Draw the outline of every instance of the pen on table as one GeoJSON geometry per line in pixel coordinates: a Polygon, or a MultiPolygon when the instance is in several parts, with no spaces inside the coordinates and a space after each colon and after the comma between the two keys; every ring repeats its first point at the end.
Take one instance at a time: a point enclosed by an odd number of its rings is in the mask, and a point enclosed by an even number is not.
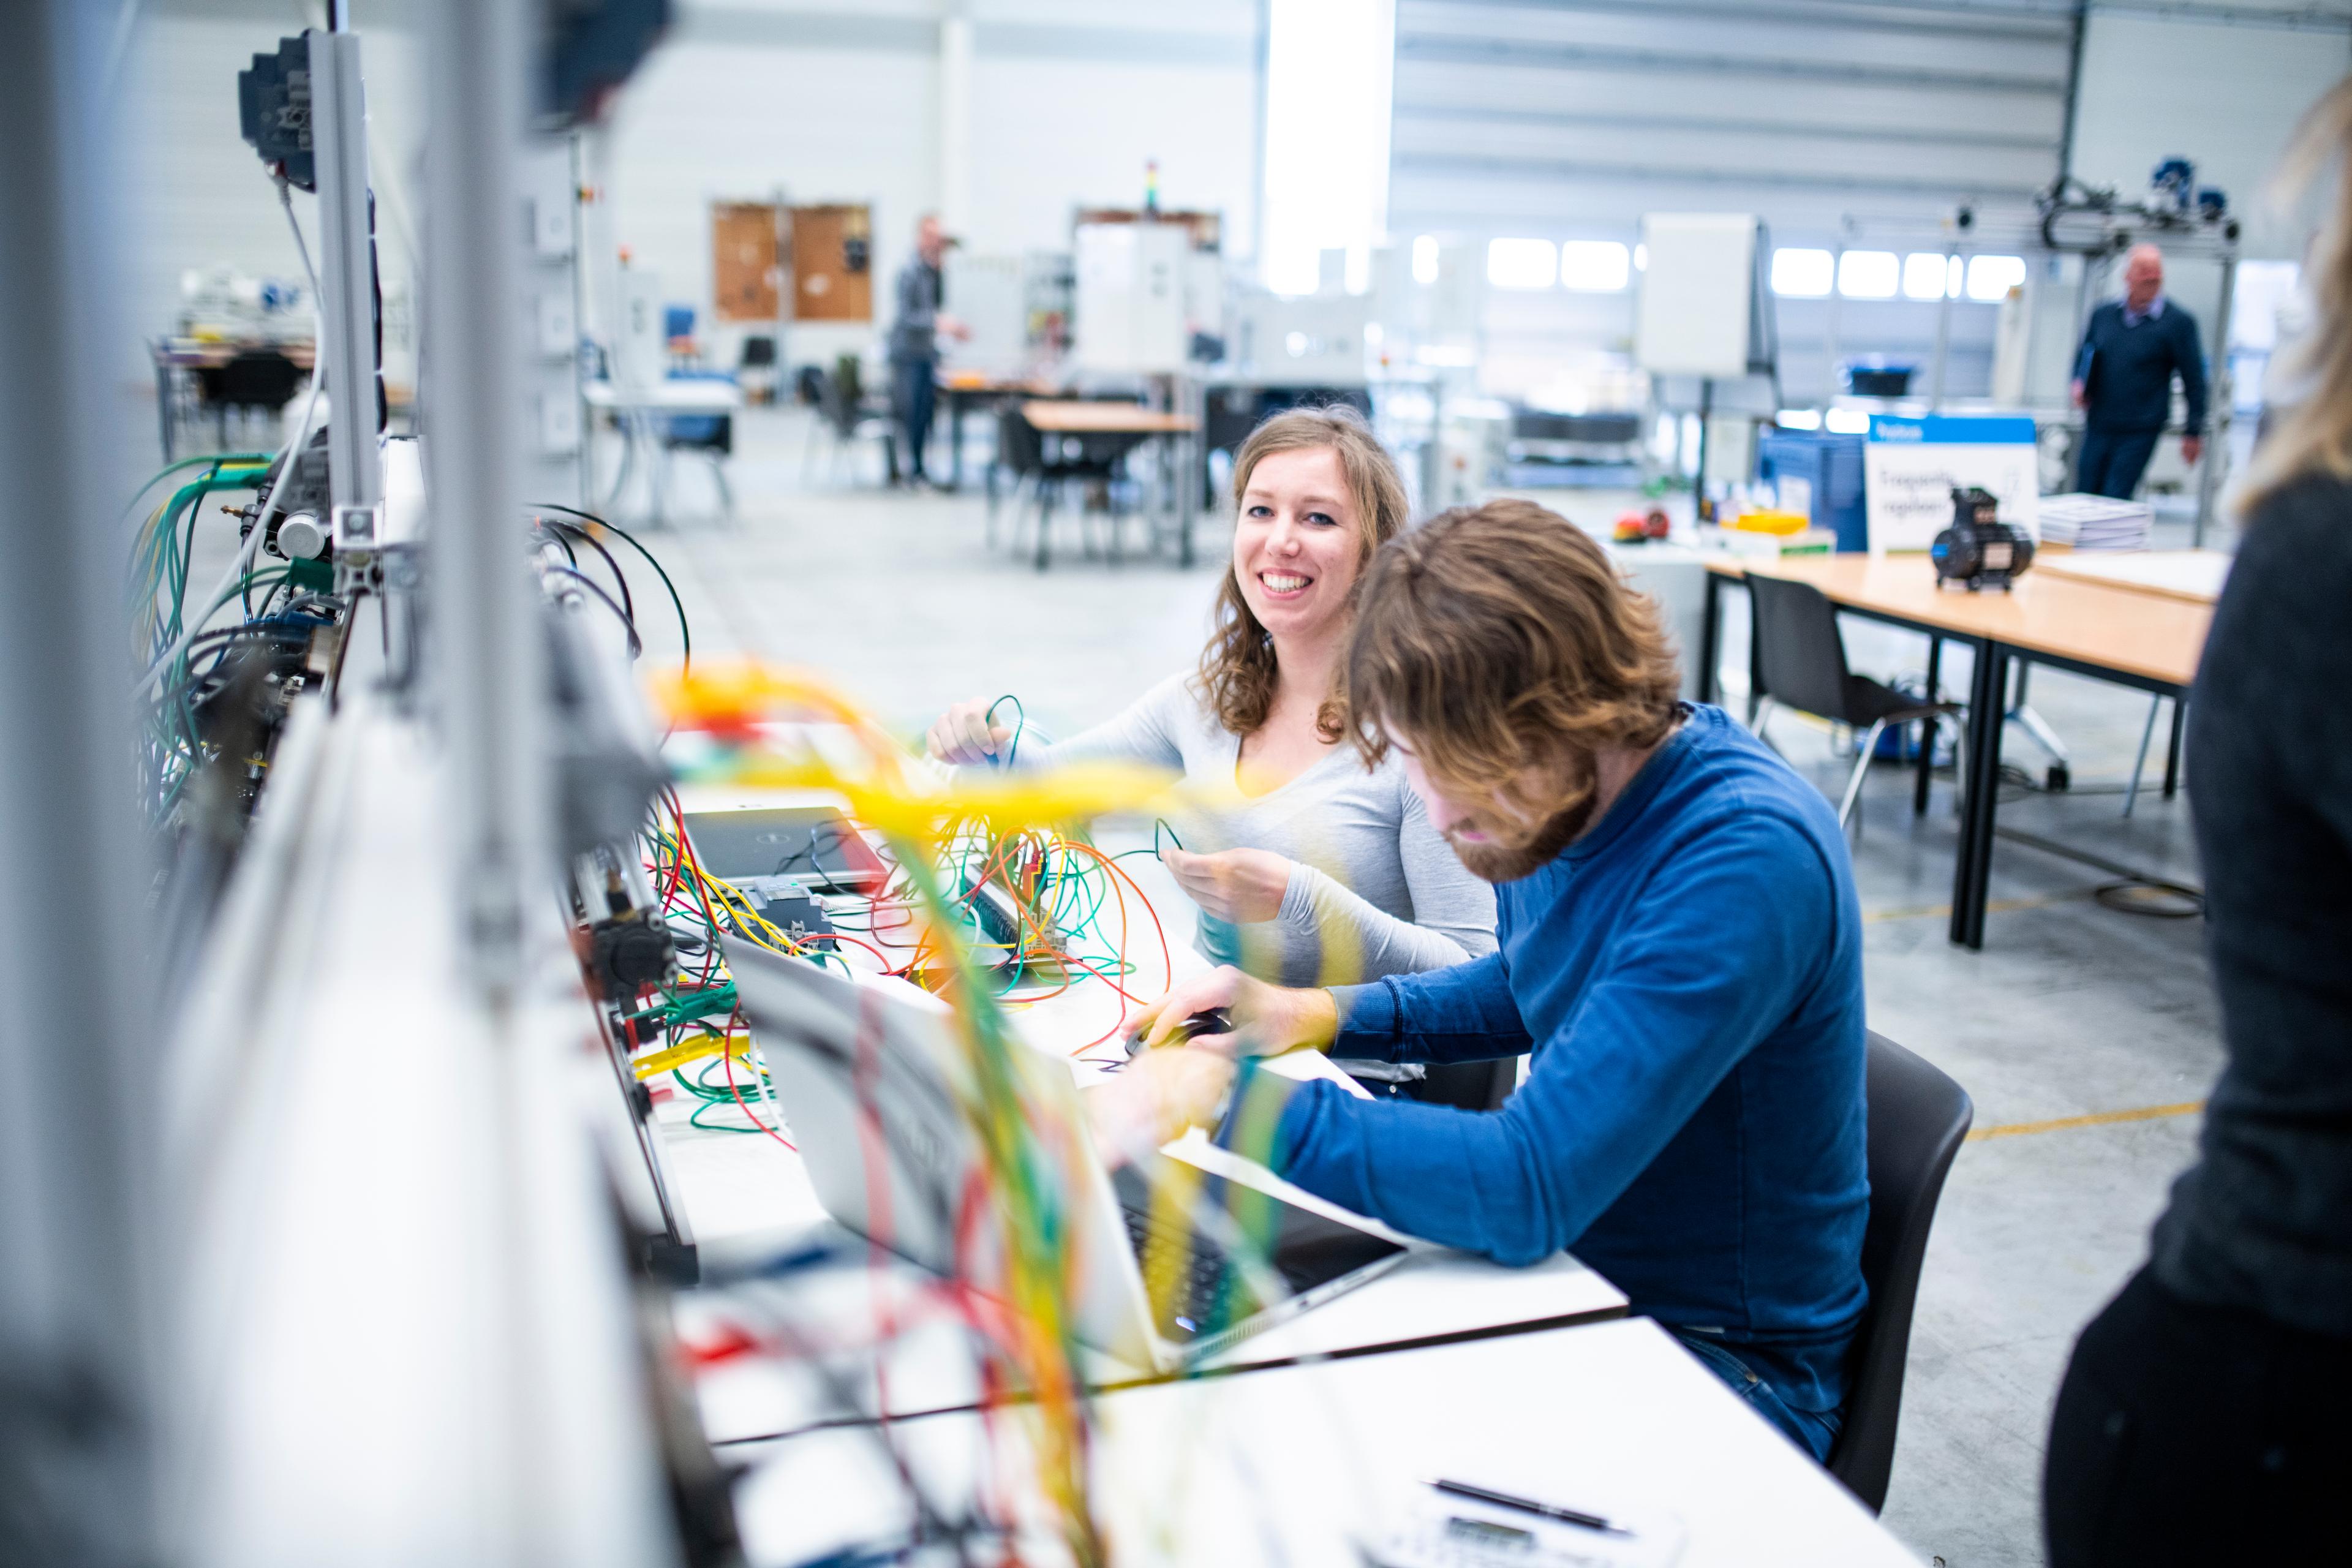
{"type": "Polygon", "coordinates": [[[1627,1536],[1633,1533],[1600,1516],[1512,1495],[1464,1482],[1440,1479],[1427,1483],[1442,1492],[1598,1531],[1627,1536]]]}

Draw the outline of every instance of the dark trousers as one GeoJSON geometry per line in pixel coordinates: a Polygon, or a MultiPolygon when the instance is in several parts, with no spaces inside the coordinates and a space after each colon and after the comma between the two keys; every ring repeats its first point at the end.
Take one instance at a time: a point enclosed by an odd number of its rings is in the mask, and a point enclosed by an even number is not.
{"type": "Polygon", "coordinates": [[[2085,428],[2078,449],[2076,488],[2079,492],[2126,500],[2132,498],[2151,458],[2161,432],[2158,430],[2109,430],[2093,426],[2085,428]]]}
{"type": "Polygon", "coordinates": [[[936,399],[936,369],[933,361],[892,361],[893,382],[893,411],[903,433],[904,446],[909,457],[911,478],[925,479],[925,454],[933,420],[936,399]]]}
{"type": "Polygon", "coordinates": [[[2251,1311],[2194,1305],[2173,1295],[2144,1268],[2083,1333],[2059,1394],[2045,1461],[2044,1517],[2050,1568],[2234,1563],[2352,1562],[2352,1528],[2343,1506],[2352,1478],[2352,1341],[2295,1331],[2251,1311]]]}

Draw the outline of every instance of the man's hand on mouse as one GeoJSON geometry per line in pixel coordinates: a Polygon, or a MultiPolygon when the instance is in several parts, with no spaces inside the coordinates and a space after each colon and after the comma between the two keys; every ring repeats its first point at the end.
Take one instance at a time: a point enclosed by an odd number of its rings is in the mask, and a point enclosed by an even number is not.
{"type": "Polygon", "coordinates": [[[1271,921],[1278,916],[1292,869],[1291,860],[1266,850],[1240,848],[1199,855],[1171,846],[1160,850],[1160,858],[1189,898],[1205,913],[1235,925],[1271,921]]]}
{"type": "Polygon", "coordinates": [[[1277,988],[1226,964],[1179,983],[1160,1001],[1146,1005],[1130,1024],[1129,1033],[1147,1048],[1127,1070],[1141,1066],[1152,1049],[1176,1042],[1223,1056],[1277,1055],[1303,1045],[1325,1049],[1336,1037],[1339,1021],[1336,1003],[1328,990],[1277,988]],[[1232,1025],[1229,1032],[1199,1035],[1184,1042],[1184,1025],[1196,1014],[1223,1009],[1232,1025]]]}
{"type": "Polygon", "coordinates": [[[1133,1058],[1116,1077],[1085,1093],[1084,1103],[1097,1149],[1108,1163],[1116,1166],[1145,1155],[1193,1126],[1213,1127],[1238,1071],[1232,1058],[1208,1050],[1168,1049],[1144,1052],[1133,1058]]]}

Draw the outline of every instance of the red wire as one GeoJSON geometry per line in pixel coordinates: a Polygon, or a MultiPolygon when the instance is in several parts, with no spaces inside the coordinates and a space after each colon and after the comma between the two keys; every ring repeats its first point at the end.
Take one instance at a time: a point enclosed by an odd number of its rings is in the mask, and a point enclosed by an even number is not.
{"type": "MultiPolygon", "coordinates": [[[[791,1151],[797,1152],[796,1145],[782,1137],[781,1133],[760,1121],[737,1087],[732,1073],[733,1052],[722,1038],[721,1055],[729,1089],[740,1109],[758,1129],[791,1151]]],[[[740,1008],[730,1021],[729,1026],[730,1033],[740,1018],[740,1008]]]]}

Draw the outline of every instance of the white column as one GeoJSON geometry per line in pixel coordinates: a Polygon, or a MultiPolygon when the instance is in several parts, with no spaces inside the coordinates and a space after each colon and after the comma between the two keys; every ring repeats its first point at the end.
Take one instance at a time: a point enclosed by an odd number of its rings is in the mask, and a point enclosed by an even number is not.
{"type": "Polygon", "coordinates": [[[950,235],[964,235],[972,216],[971,167],[973,29],[967,0],[950,0],[940,25],[939,118],[940,142],[938,209],[943,224],[950,235]]]}

